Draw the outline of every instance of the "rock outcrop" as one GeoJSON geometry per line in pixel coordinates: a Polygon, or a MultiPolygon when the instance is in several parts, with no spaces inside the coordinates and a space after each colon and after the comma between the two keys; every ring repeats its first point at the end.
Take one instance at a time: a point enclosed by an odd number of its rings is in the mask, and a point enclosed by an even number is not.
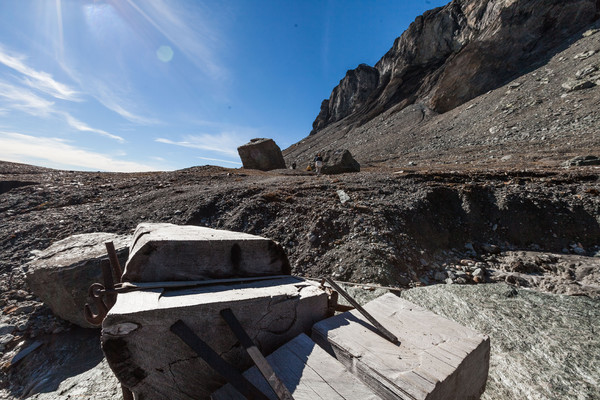
{"type": "Polygon", "coordinates": [[[503,284],[490,284],[473,286],[451,285],[439,285],[402,291],[402,298],[489,336],[491,344],[490,371],[486,390],[480,399],[593,399],[597,390],[597,383],[600,379],[600,354],[597,350],[600,343],[594,324],[600,317],[600,310],[597,300],[576,296],[550,295],[529,290],[519,289],[503,284]]]}
{"type": "Polygon", "coordinates": [[[564,44],[564,40],[598,18],[600,4],[594,0],[537,0],[525,1],[503,0],[455,0],[446,6],[429,11],[418,17],[394,43],[391,49],[372,67],[362,64],[356,69],[347,72],[346,76],[332,92],[330,98],[322,103],[320,112],[313,124],[312,135],[333,123],[348,117],[346,125],[362,124],[394,106],[399,110],[413,103],[421,103],[438,113],[444,113],[487,91],[496,88],[524,72],[556,51],[564,44]]]}
{"type": "Polygon", "coordinates": [[[266,171],[276,169],[282,169],[286,167],[284,159],[281,150],[272,139],[261,138],[252,139],[249,143],[248,143],[237,148],[242,161],[243,167],[249,169],[256,169],[266,171]]]}
{"type": "Polygon", "coordinates": [[[324,100],[321,105],[321,110],[313,124],[313,130],[311,134],[316,132],[331,122],[337,121],[354,112],[361,106],[365,104],[373,92],[377,88],[379,81],[379,71],[375,68],[361,63],[355,70],[348,70],[346,75],[334,89],[329,100],[324,100]]]}
{"type": "Polygon", "coordinates": [[[26,281],[33,292],[60,317],[82,327],[89,328],[95,327],[84,318],[83,309],[88,299],[88,289],[92,283],[103,283],[102,272],[100,265],[101,260],[107,257],[105,242],[112,241],[118,254],[122,266],[127,259],[130,236],[107,233],[91,233],[71,236],[55,243],[45,250],[37,252],[37,258],[26,265],[26,281]]]}

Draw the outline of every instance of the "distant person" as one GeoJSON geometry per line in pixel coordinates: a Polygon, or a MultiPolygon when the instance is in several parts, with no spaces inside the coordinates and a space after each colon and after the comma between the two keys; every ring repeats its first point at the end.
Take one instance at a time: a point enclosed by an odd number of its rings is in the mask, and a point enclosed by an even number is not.
{"type": "Polygon", "coordinates": [[[291,165],[291,169],[295,170],[297,165],[296,162],[293,162],[291,165]]]}
{"type": "Polygon", "coordinates": [[[319,153],[315,156],[314,160],[315,168],[317,175],[319,175],[321,171],[323,164],[323,160],[320,153],[319,153]]]}

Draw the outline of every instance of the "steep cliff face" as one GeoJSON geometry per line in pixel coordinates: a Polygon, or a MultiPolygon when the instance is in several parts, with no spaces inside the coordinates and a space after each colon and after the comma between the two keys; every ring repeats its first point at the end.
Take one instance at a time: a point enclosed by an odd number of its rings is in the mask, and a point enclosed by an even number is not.
{"type": "Polygon", "coordinates": [[[340,120],[358,109],[367,102],[370,96],[377,87],[379,83],[379,71],[375,68],[361,63],[356,69],[347,71],[346,76],[341,80],[339,85],[335,87],[329,100],[324,100],[321,105],[321,110],[317,118],[313,123],[313,132],[316,132],[331,122],[340,120]]]}
{"type": "Polygon", "coordinates": [[[400,109],[417,102],[437,113],[444,113],[479,95],[497,87],[526,72],[559,50],[564,40],[599,17],[600,0],[454,0],[446,6],[429,11],[416,19],[373,68],[362,64],[355,70],[348,71],[346,76],[332,92],[330,98],[322,103],[320,112],[313,124],[312,135],[332,124],[345,118],[348,126],[361,125],[394,106],[400,109]]]}

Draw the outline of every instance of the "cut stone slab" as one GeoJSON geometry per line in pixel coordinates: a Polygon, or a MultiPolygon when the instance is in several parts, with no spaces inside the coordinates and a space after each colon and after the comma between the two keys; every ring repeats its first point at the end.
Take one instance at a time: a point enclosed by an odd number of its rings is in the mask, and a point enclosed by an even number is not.
{"type": "Polygon", "coordinates": [[[116,303],[104,319],[101,340],[103,349],[110,366],[119,380],[140,398],[151,399],[204,399],[227,382],[169,329],[176,322],[181,319],[197,335],[222,357],[242,372],[253,364],[249,357],[219,313],[222,309],[230,308],[263,354],[268,354],[299,334],[308,331],[315,322],[326,318],[328,310],[328,295],[318,287],[292,276],[241,284],[206,286],[188,289],[172,290],[155,289],[119,294],[116,303]]]}
{"type": "Polygon", "coordinates": [[[96,328],[85,319],[83,312],[84,306],[88,300],[88,288],[94,283],[103,283],[102,272],[100,265],[102,259],[108,258],[105,242],[113,241],[121,265],[124,265],[128,255],[128,246],[131,236],[118,235],[110,233],[90,233],[70,236],[53,244],[45,250],[36,252],[37,257],[24,266],[27,283],[32,291],[58,316],[84,328],[96,328]]]}
{"type": "Polygon", "coordinates": [[[248,234],[195,226],[183,226],[164,223],[145,223],[137,226],[130,247],[130,253],[123,276],[123,281],[138,282],[182,281],[258,276],[281,275],[290,275],[290,265],[283,249],[278,243],[262,237],[248,234]]]}
{"type": "Polygon", "coordinates": [[[384,399],[462,399],[478,399],[484,391],[489,369],[490,343],[488,337],[417,306],[392,294],[387,294],[366,304],[364,308],[401,341],[399,347],[381,337],[356,309],[316,323],[312,331],[312,339],[332,354],[359,378],[384,399]]]}
{"type": "MultiPolygon", "coordinates": [[[[288,389],[295,400],[370,400],[381,399],[374,392],[352,374],[338,361],[317,345],[306,334],[301,334],[270,355],[267,359],[278,377],[288,389]]],[[[272,400],[277,400],[277,398],[264,378],[255,366],[244,373],[245,377],[272,400]]],[[[212,394],[211,400],[241,400],[246,399],[230,383],[212,394]]]]}

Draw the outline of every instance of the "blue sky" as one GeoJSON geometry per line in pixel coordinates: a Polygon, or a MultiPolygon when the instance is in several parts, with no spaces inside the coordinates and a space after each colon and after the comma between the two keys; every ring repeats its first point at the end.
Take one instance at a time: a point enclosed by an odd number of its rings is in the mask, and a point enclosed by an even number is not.
{"type": "Polygon", "coordinates": [[[322,102],[348,70],[363,62],[373,66],[415,18],[426,10],[446,4],[447,0],[351,1],[234,0],[228,1],[138,0],[91,1],[77,0],[0,1],[0,160],[25,163],[61,169],[119,171],[171,170],[206,164],[236,168],[241,166],[236,148],[256,137],[272,137],[283,150],[308,135],[322,102]]]}

